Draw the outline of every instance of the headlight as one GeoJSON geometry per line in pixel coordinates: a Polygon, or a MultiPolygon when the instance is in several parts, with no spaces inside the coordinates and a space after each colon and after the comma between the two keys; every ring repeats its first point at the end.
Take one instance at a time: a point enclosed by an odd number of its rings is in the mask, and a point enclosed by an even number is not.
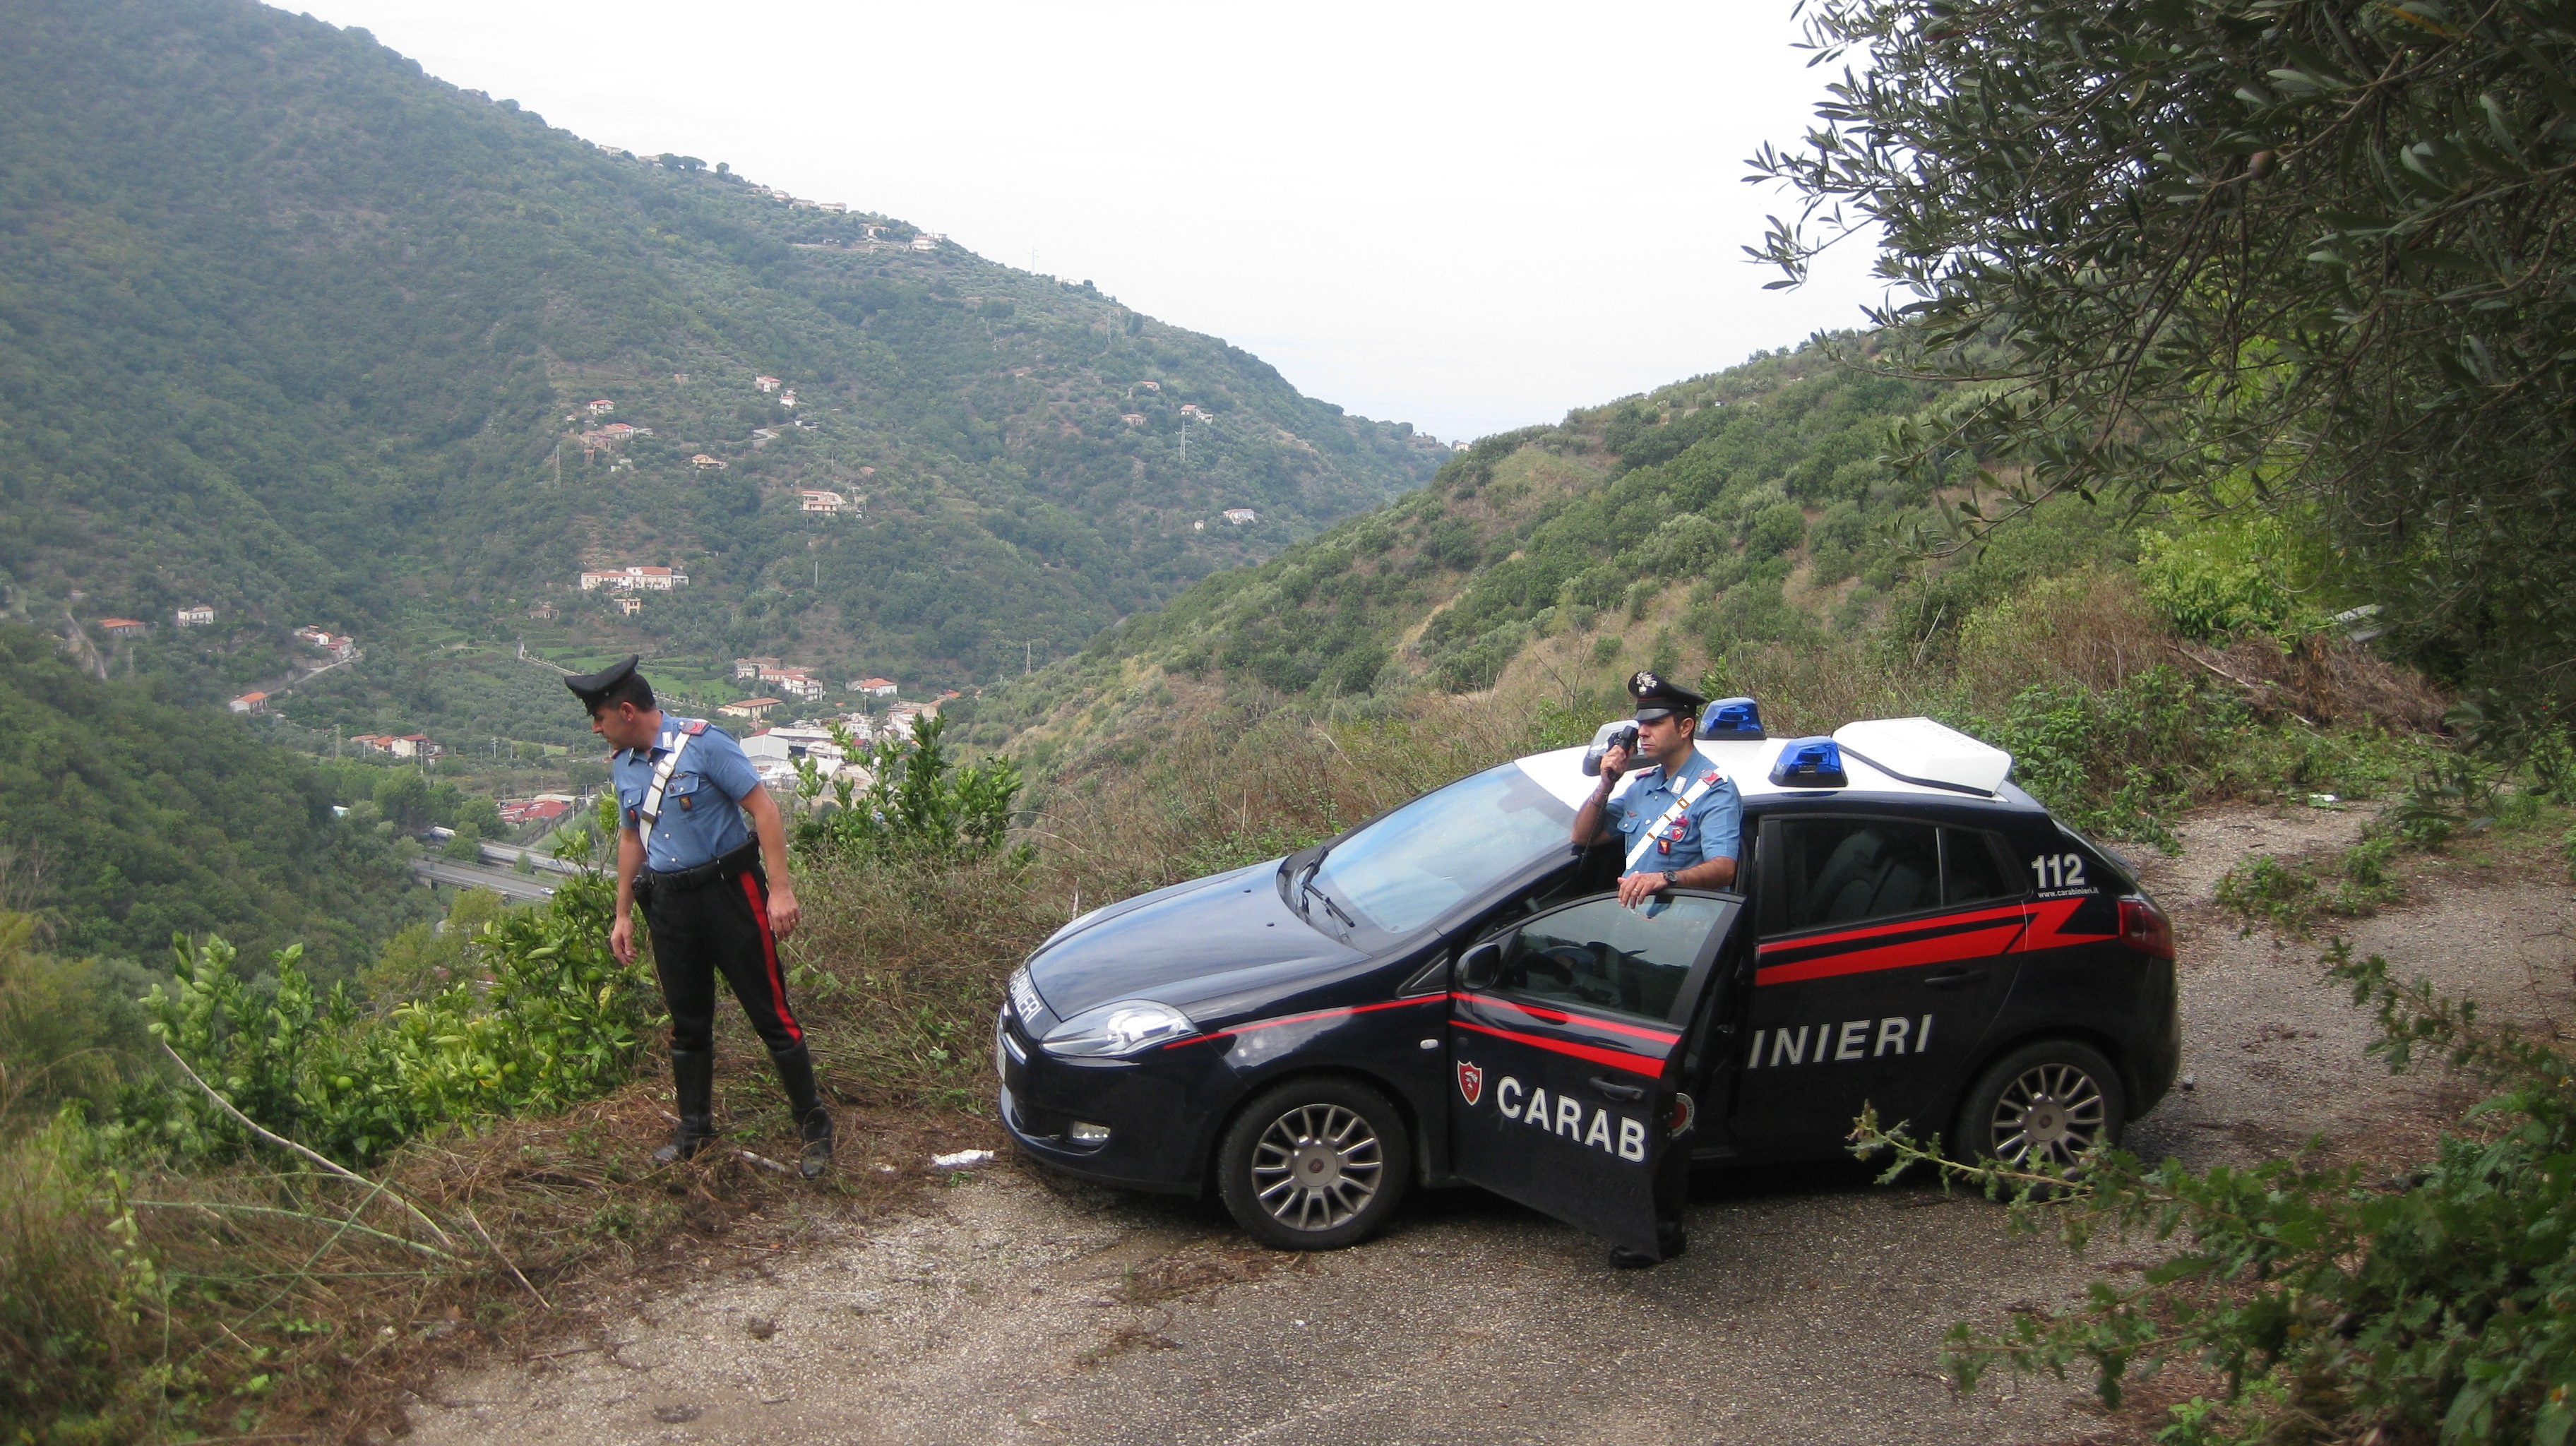
{"type": "Polygon", "coordinates": [[[1050,1054],[1069,1057],[1117,1057],[1196,1034],[1197,1028],[1184,1013],[1165,1004],[1129,999],[1074,1015],[1048,1034],[1040,1046],[1050,1054]]]}

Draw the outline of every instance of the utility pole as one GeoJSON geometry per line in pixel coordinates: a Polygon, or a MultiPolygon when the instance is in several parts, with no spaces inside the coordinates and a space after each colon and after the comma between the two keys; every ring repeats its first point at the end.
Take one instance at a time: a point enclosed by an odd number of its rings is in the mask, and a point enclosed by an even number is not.
{"type": "Polygon", "coordinates": [[[1033,640],[1026,640],[1024,644],[1024,677],[1028,675],[1032,669],[1033,663],[1033,640]]]}
{"type": "Polygon", "coordinates": [[[561,483],[562,443],[559,438],[554,454],[554,485],[560,487],[561,483]]]}

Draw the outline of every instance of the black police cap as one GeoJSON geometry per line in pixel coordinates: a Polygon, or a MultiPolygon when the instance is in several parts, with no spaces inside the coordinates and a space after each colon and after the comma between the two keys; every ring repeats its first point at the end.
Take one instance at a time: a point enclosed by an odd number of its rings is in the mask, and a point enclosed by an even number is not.
{"type": "Polygon", "coordinates": [[[1664,678],[1651,670],[1639,670],[1628,679],[1627,688],[1635,701],[1635,721],[1644,722],[1662,718],[1675,713],[1697,713],[1707,701],[1704,697],[1664,678]]]}
{"type": "Polygon", "coordinates": [[[609,690],[615,687],[635,672],[640,662],[640,655],[631,655],[621,661],[591,674],[567,675],[564,679],[565,686],[580,699],[587,710],[595,710],[609,690]]]}

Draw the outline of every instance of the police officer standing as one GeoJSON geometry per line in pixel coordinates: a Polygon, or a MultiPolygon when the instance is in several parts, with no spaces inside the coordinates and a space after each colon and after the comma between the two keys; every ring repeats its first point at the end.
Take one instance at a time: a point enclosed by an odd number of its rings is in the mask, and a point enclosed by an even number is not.
{"type": "Polygon", "coordinates": [[[738,742],[704,721],[665,716],[632,656],[600,672],[565,679],[591,715],[593,730],[614,748],[610,768],[620,804],[616,911],[609,944],[621,963],[634,960],[633,907],[640,900],[651,934],[659,981],[672,1021],[671,1059],[680,1124],[654,1158],[665,1164],[689,1158],[714,1134],[712,1111],[714,980],[721,973],[769,1051],[803,1140],[798,1170],[808,1180],[825,1173],[831,1162],[835,1126],[817,1094],[811,1056],[786,997],[776,942],[794,933],[801,915],[786,869],[784,822],[738,742]]]}
{"type": "MultiPolygon", "coordinates": [[[[1647,906],[1654,897],[1675,888],[1724,890],[1735,884],[1741,831],[1741,800],[1736,784],[1696,748],[1696,724],[1706,699],[1649,671],[1638,671],[1627,681],[1634,703],[1635,749],[1616,743],[1601,758],[1598,786],[1576,815],[1571,836],[1579,848],[1615,838],[1626,855],[1618,892],[1621,903],[1633,908],[1647,906]],[[1632,761],[1641,757],[1652,765],[1614,798],[1613,789],[1632,761]]],[[[1614,1247],[1610,1261],[1619,1267],[1640,1267],[1681,1254],[1687,1246],[1680,1213],[1688,1191],[1688,1150],[1669,1148],[1654,1187],[1660,1249],[1654,1254],[1614,1247]]]]}

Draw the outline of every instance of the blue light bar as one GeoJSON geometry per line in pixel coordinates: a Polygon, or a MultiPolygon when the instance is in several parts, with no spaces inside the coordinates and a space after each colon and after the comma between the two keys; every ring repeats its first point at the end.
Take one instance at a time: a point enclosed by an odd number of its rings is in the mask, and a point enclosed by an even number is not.
{"type": "Polygon", "coordinates": [[[1696,737],[1704,740],[1731,741],[1763,741],[1768,736],[1763,727],[1757,701],[1748,696],[1715,700],[1704,709],[1696,737]]]}
{"type": "Polygon", "coordinates": [[[1840,748],[1831,738],[1819,736],[1796,740],[1785,745],[1770,774],[1770,782],[1782,787],[1841,788],[1849,786],[1840,748]]]}

